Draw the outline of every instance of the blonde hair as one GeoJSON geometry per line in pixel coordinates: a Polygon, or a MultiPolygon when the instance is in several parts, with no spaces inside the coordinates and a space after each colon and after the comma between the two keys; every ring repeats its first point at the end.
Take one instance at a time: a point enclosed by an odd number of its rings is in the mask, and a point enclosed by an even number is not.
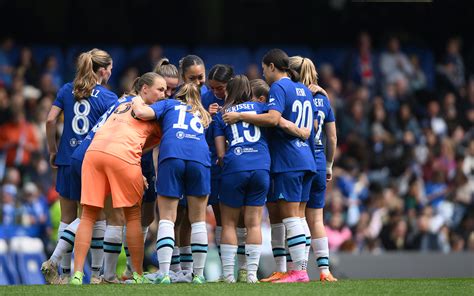
{"type": "Polygon", "coordinates": [[[300,82],[307,86],[311,84],[316,84],[317,86],[318,74],[316,68],[313,63],[309,58],[305,58],[300,56],[293,56],[289,58],[289,67],[294,70],[300,74],[300,82]]]}
{"type": "Polygon", "coordinates": [[[254,79],[250,81],[250,85],[252,90],[253,95],[257,98],[261,97],[262,96],[266,98],[267,100],[268,96],[270,87],[268,85],[264,80],[260,79],[254,79]]]}
{"type": "Polygon", "coordinates": [[[76,74],[73,83],[73,89],[74,97],[78,100],[87,99],[92,93],[93,88],[95,87],[99,80],[96,72],[101,68],[106,68],[112,63],[112,59],[110,55],[105,51],[95,48],[87,52],[84,52],[80,54],[77,60],[77,65],[76,74]]]}
{"type": "Polygon", "coordinates": [[[175,98],[185,103],[191,107],[191,110],[187,111],[198,116],[201,120],[202,125],[207,128],[212,120],[210,115],[206,109],[203,106],[201,102],[200,89],[193,83],[185,83],[176,94],[175,98]]]}
{"type": "Polygon", "coordinates": [[[133,95],[134,96],[140,95],[139,94],[142,88],[145,84],[151,87],[154,83],[157,78],[159,78],[163,79],[163,77],[158,74],[154,72],[147,72],[141,76],[137,77],[133,82],[130,90],[122,95],[122,97],[133,95]]]}
{"type": "Polygon", "coordinates": [[[153,71],[163,77],[172,78],[179,78],[179,74],[178,70],[175,65],[171,64],[167,58],[162,58],[157,64],[154,69],[153,71]]]}

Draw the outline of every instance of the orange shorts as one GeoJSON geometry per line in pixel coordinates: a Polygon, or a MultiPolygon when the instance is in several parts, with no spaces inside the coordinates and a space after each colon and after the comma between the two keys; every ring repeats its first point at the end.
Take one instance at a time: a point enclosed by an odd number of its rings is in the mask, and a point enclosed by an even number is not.
{"type": "Polygon", "coordinates": [[[103,208],[105,203],[106,198],[110,193],[112,196],[112,204],[114,208],[130,207],[140,202],[143,194],[144,188],[141,166],[131,164],[119,158],[109,154],[93,150],[86,152],[83,162],[82,169],[81,204],[103,208]]]}

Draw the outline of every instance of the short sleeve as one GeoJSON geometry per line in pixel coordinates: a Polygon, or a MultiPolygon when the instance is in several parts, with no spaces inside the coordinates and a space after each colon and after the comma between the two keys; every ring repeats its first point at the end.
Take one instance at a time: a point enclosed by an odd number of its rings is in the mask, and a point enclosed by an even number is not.
{"type": "Polygon", "coordinates": [[[225,131],[224,133],[225,128],[225,124],[222,118],[222,113],[218,113],[215,117],[215,122],[213,125],[213,131],[214,137],[223,136],[225,135],[225,131]]]}
{"type": "Polygon", "coordinates": [[[163,100],[150,105],[150,109],[151,107],[155,113],[156,119],[159,120],[164,113],[167,107],[167,104],[168,100],[163,100]]]}
{"type": "Polygon", "coordinates": [[[64,108],[64,97],[66,86],[65,84],[58,92],[56,98],[53,103],[53,105],[58,107],[59,108],[63,110],[64,108]]]}
{"type": "Polygon", "coordinates": [[[285,94],[284,90],[281,85],[275,83],[270,87],[268,106],[268,110],[274,110],[283,113],[283,112],[285,108],[285,94]]]}

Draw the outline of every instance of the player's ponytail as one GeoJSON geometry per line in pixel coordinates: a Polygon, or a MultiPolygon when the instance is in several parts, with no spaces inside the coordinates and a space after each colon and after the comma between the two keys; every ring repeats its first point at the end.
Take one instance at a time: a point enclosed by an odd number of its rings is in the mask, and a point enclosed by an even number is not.
{"type": "Polygon", "coordinates": [[[192,108],[187,111],[196,115],[201,119],[201,123],[205,129],[207,128],[212,120],[210,115],[206,109],[203,106],[201,102],[200,89],[193,83],[185,83],[176,94],[175,98],[185,103],[192,108]]]}
{"type": "Polygon", "coordinates": [[[311,84],[317,84],[318,76],[318,72],[317,74],[316,68],[311,60],[311,59],[299,56],[294,56],[289,58],[289,67],[300,74],[300,82],[307,86],[311,84]]]}
{"type": "Polygon", "coordinates": [[[179,74],[178,70],[175,65],[171,64],[167,58],[162,58],[157,64],[154,69],[154,72],[162,76],[162,77],[171,78],[179,78],[179,74]]]}
{"type": "Polygon", "coordinates": [[[262,63],[268,66],[270,66],[270,64],[273,64],[275,68],[279,70],[281,72],[285,72],[290,77],[292,81],[297,82],[300,80],[299,73],[292,69],[290,69],[289,64],[289,59],[287,53],[280,49],[271,49],[271,50],[267,52],[264,56],[262,60],[262,63]]]}
{"type": "Polygon", "coordinates": [[[252,92],[249,80],[245,75],[237,75],[232,79],[228,82],[226,87],[227,95],[224,106],[222,109],[223,111],[235,105],[252,100],[252,92]]]}
{"type": "Polygon", "coordinates": [[[112,59],[110,55],[106,52],[102,50],[95,48],[91,50],[80,54],[77,60],[76,74],[73,83],[73,89],[74,97],[78,100],[87,99],[92,93],[93,88],[95,87],[99,80],[97,72],[100,68],[106,68],[112,63],[112,59]]]}

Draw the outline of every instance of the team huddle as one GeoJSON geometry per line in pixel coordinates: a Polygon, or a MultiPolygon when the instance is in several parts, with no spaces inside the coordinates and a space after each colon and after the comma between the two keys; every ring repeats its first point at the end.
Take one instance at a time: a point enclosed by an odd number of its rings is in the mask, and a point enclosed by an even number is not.
{"type": "Polygon", "coordinates": [[[312,247],[322,281],[337,281],[329,271],[329,250],[323,219],[326,184],[332,177],[332,167],[336,145],[335,119],[326,92],[318,86],[316,68],[310,59],[298,56],[290,57],[281,49],[272,49],[261,59],[265,81],[258,79],[250,81],[243,75],[235,75],[232,66],[219,64],[211,68],[206,79],[205,64],[199,56],[189,55],[182,58],[178,68],[165,59],[161,60],[152,72],[146,73],[136,79],[128,92],[119,97],[103,86],[111,76],[113,64],[111,56],[105,51],[94,49],[79,55],[75,79],[60,89],[48,115],[47,135],[51,166],[57,168],[56,189],[60,195],[61,217],[58,243],[52,255],[40,268],[49,284],[82,285],[87,255],[91,251],[91,283],[121,283],[116,274],[117,261],[123,245],[127,256],[127,269],[121,279],[129,283],[169,284],[187,276],[195,284],[205,283],[204,271],[208,249],[208,236],[206,224],[206,208],[211,204],[216,220],[215,238],[222,264],[222,281],[255,283],[262,282],[309,282],[307,268],[309,253],[312,247]],[[262,245],[261,227],[264,205],[268,210],[271,226],[271,241],[276,269],[268,278],[258,280],[257,275],[262,245]],[[156,215],[158,222],[156,249],[160,274],[152,279],[143,273],[144,239],[156,215]],[[56,139],[61,114],[64,118],[63,131],[58,145],[56,139]],[[74,273],[70,269],[74,249],[74,273]],[[237,258],[238,274],[234,273],[237,258]]]}

